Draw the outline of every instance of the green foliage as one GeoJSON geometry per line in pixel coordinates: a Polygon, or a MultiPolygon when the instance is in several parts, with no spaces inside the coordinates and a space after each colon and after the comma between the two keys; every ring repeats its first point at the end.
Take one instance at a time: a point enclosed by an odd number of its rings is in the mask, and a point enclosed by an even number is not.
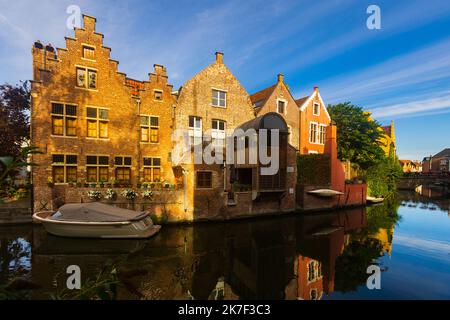
{"type": "Polygon", "coordinates": [[[331,167],[330,159],[327,155],[319,154],[312,154],[308,155],[299,155],[297,158],[297,181],[299,185],[314,185],[318,186],[323,185],[328,185],[331,180],[331,176],[330,165],[331,167]]]}
{"type": "Polygon", "coordinates": [[[19,85],[14,86],[7,84],[0,85],[0,149],[1,155],[10,156],[14,158],[18,156],[23,142],[29,138],[29,113],[31,101],[30,89],[30,85],[27,80],[19,85]]]}
{"type": "Polygon", "coordinates": [[[10,180],[19,168],[23,167],[37,165],[27,161],[29,155],[38,154],[42,154],[42,152],[38,150],[38,147],[34,146],[26,146],[21,149],[19,155],[15,157],[9,156],[0,157],[0,164],[2,168],[0,172],[0,186],[7,184],[8,177],[10,180]]]}
{"type": "Polygon", "coordinates": [[[386,198],[391,197],[395,194],[396,190],[396,182],[398,178],[402,176],[402,169],[398,161],[396,156],[387,158],[385,157],[365,171],[365,179],[368,185],[368,195],[376,197],[381,197],[386,198]]]}
{"type": "Polygon", "coordinates": [[[364,112],[362,108],[354,105],[348,102],[328,106],[328,111],[333,121],[337,126],[337,134],[338,156],[340,160],[348,160],[360,168],[364,170],[372,166],[384,157],[384,153],[379,143],[379,141],[383,134],[379,129],[380,124],[376,121],[371,120],[368,113],[364,112]]]}

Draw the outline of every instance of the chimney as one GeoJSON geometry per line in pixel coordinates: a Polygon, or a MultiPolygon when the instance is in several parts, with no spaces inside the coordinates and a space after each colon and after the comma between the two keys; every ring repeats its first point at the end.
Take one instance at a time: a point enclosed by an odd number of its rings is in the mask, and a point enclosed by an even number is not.
{"type": "Polygon", "coordinates": [[[280,83],[284,81],[284,75],[280,73],[280,74],[277,75],[278,82],[280,83]]]}
{"type": "Polygon", "coordinates": [[[217,52],[215,53],[216,57],[216,63],[222,64],[223,62],[223,53],[221,52],[217,52]]]}
{"type": "Polygon", "coordinates": [[[314,88],[314,92],[317,93],[318,91],[318,86],[315,86],[314,88]]]}

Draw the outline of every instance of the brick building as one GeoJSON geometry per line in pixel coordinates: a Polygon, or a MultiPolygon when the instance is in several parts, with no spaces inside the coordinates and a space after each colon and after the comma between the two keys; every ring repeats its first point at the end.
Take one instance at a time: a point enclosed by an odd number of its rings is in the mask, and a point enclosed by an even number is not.
{"type": "Polygon", "coordinates": [[[170,136],[162,133],[169,132],[173,124],[173,106],[176,101],[167,78],[166,70],[163,66],[155,65],[154,72],[149,75],[148,81],[141,82],[128,79],[125,74],[118,71],[118,62],[110,58],[111,49],[103,45],[103,35],[95,31],[96,18],[83,15],[84,28],[75,28],[75,38],[66,38],[66,48],[55,49],[49,45],[45,47],[36,41],[32,49],[33,67],[31,125],[31,144],[41,147],[42,155],[34,155],[32,160],[40,165],[33,168],[34,210],[52,209],[67,201],[83,201],[81,194],[68,199],[69,184],[82,184],[100,182],[120,186],[136,185],[140,181],[156,182],[165,180],[173,182],[175,178],[167,156],[171,149],[170,136]],[[50,181],[54,183],[54,187],[47,186],[50,181]]]}
{"type": "Polygon", "coordinates": [[[325,152],[326,132],[327,128],[331,123],[331,119],[324,102],[320,94],[318,87],[315,87],[312,94],[296,100],[300,113],[299,124],[300,128],[299,133],[299,146],[300,154],[321,154],[325,152]]]}
{"type": "Polygon", "coordinates": [[[277,112],[284,118],[288,126],[290,135],[289,136],[289,144],[296,149],[299,150],[299,137],[300,133],[299,118],[299,110],[294,98],[291,93],[288,86],[284,83],[284,77],[282,74],[278,74],[277,79],[277,83],[269,87],[255,93],[250,96],[255,111],[259,116],[271,112],[277,112]]]}

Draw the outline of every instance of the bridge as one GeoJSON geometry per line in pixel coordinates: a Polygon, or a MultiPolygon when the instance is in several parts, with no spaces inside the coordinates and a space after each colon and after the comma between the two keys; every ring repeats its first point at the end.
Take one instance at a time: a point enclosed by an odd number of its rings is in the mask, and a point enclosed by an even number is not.
{"type": "Polygon", "coordinates": [[[415,190],[415,188],[421,185],[427,185],[438,184],[448,188],[450,188],[450,176],[446,175],[415,175],[413,176],[405,176],[398,179],[397,184],[397,188],[401,190],[415,190]]]}

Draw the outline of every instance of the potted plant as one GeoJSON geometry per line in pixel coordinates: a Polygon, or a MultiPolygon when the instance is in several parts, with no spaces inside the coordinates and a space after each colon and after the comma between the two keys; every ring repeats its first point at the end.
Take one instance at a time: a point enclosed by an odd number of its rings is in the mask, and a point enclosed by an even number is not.
{"type": "Polygon", "coordinates": [[[88,182],[87,181],[83,179],[83,185],[85,188],[89,186],[88,182]]]}
{"type": "Polygon", "coordinates": [[[76,185],[79,189],[82,185],[82,183],[80,179],[78,179],[76,183],[76,185]]]}
{"type": "Polygon", "coordinates": [[[133,200],[137,197],[137,193],[133,190],[131,189],[128,189],[124,190],[121,194],[122,196],[128,200],[133,200]]]}
{"type": "Polygon", "coordinates": [[[105,185],[105,180],[103,179],[101,179],[99,185],[102,189],[105,185]]]}
{"type": "Polygon", "coordinates": [[[147,189],[148,189],[149,185],[147,182],[145,182],[142,184],[142,188],[147,189]]]}
{"type": "Polygon", "coordinates": [[[149,190],[145,190],[147,191],[142,192],[142,194],[141,194],[143,198],[143,199],[147,200],[151,199],[151,198],[153,194],[153,192],[149,190]]]}
{"type": "Polygon", "coordinates": [[[100,191],[96,190],[89,190],[87,193],[88,197],[92,200],[97,201],[101,199],[102,195],[100,191]]]}
{"type": "Polygon", "coordinates": [[[115,200],[116,196],[117,196],[116,192],[112,189],[107,189],[106,191],[105,198],[108,200],[115,200]]]}
{"type": "Polygon", "coordinates": [[[117,180],[113,180],[112,184],[113,186],[113,187],[117,188],[119,186],[119,182],[117,180]]]}
{"type": "Polygon", "coordinates": [[[89,185],[89,187],[94,188],[98,185],[97,184],[96,182],[90,182],[89,185]]]}
{"type": "Polygon", "coordinates": [[[47,184],[49,187],[53,187],[54,183],[53,182],[53,178],[49,176],[47,179],[47,184]]]}

